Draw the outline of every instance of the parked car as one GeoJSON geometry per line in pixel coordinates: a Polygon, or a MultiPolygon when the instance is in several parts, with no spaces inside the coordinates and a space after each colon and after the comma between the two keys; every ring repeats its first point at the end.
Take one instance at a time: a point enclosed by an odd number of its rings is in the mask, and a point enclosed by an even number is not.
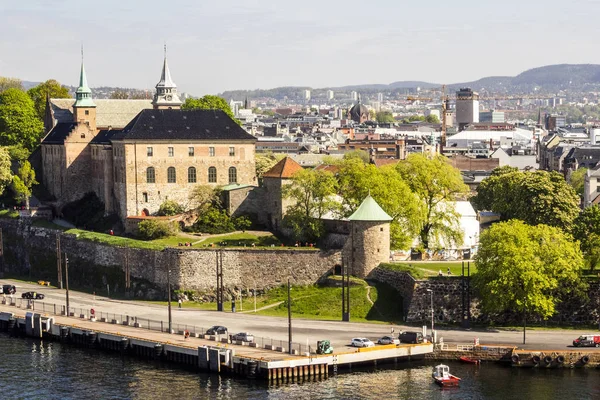
{"type": "Polygon", "coordinates": [[[395,338],[391,336],[383,336],[382,338],[378,339],[377,343],[380,344],[384,345],[393,344],[400,344],[400,340],[395,338]]]}
{"type": "Polygon", "coordinates": [[[353,338],[351,342],[351,345],[355,347],[374,347],[374,343],[370,340],[367,338],[353,338]]]}
{"type": "Polygon", "coordinates": [[[226,334],[227,332],[227,328],[223,326],[213,326],[207,330],[206,333],[208,335],[226,334]]]}
{"type": "Polygon", "coordinates": [[[22,293],[22,298],[25,299],[32,299],[41,300],[45,298],[45,295],[41,293],[39,293],[32,291],[28,291],[30,292],[26,292],[22,293]]]}
{"type": "Polygon", "coordinates": [[[411,344],[423,343],[424,340],[423,335],[421,332],[412,332],[406,331],[408,332],[401,332],[398,337],[401,343],[413,343],[411,344]]]}
{"type": "Polygon", "coordinates": [[[254,336],[251,334],[247,332],[241,332],[232,336],[232,340],[247,342],[253,342],[254,340],[254,336]]]}
{"type": "Polygon", "coordinates": [[[600,335],[586,334],[587,335],[582,335],[578,338],[573,341],[573,346],[578,347],[600,347],[600,335]]]}
{"type": "Polygon", "coordinates": [[[2,293],[5,294],[15,294],[16,292],[16,287],[13,285],[6,284],[2,286],[2,293]]]}

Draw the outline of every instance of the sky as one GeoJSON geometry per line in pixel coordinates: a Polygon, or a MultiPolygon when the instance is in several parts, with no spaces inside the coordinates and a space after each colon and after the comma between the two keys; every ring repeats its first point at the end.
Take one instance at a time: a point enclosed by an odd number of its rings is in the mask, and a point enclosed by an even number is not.
{"type": "Polygon", "coordinates": [[[237,89],[266,89],[281,86],[308,86],[314,88],[413,80],[447,84],[470,81],[493,75],[513,76],[528,69],[551,64],[572,63],[600,64],[598,48],[600,4],[599,0],[508,0],[491,2],[486,0],[408,1],[389,0],[343,1],[230,0],[226,1],[192,0],[106,0],[94,1],[72,0],[0,0],[0,75],[40,82],[52,78],[69,85],[77,85],[81,58],[80,49],[83,43],[88,82],[91,87],[110,86],[152,89],[159,80],[165,42],[172,76],[180,91],[199,96],[237,89]]]}

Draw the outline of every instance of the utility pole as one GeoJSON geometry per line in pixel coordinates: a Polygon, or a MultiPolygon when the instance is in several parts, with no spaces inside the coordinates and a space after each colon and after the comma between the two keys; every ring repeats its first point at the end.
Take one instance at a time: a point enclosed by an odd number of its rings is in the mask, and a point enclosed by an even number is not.
{"type": "Polygon", "coordinates": [[[172,332],[172,319],[171,298],[171,294],[170,273],[170,269],[167,269],[167,276],[168,296],[168,324],[169,334],[173,333],[172,332]]]}
{"type": "Polygon", "coordinates": [[[69,281],[68,276],[69,278],[68,265],[69,261],[66,252],[65,254],[65,272],[66,296],[66,306],[67,310],[66,311],[66,315],[68,316],[70,315],[69,310],[69,281]]]}
{"type": "Polygon", "coordinates": [[[130,273],[130,272],[128,260],[128,252],[129,252],[128,248],[125,248],[125,286],[128,293],[131,286],[130,273]]]}
{"type": "Polygon", "coordinates": [[[291,289],[290,284],[290,280],[288,277],[288,288],[287,292],[288,300],[287,299],[288,307],[288,340],[289,354],[292,354],[292,331],[291,310],[291,294],[290,296],[291,289]]]}
{"type": "Polygon", "coordinates": [[[63,280],[62,265],[61,246],[60,239],[60,235],[61,234],[57,233],[56,238],[56,248],[57,264],[57,268],[58,284],[60,289],[62,290],[63,288],[63,280]]]}
{"type": "Polygon", "coordinates": [[[0,228],[0,255],[1,261],[0,277],[4,277],[4,262],[3,235],[2,228],[0,228]]]}
{"type": "Polygon", "coordinates": [[[223,263],[222,250],[217,250],[215,254],[216,260],[216,270],[217,284],[216,288],[217,292],[217,311],[223,311],[223,269],[222,271],[223,263]]]}
{"type": "Polygon", "coordinates": [[[256,282],[254,279],[254,288],[253,292],[254,296],[254,312],[255,314],[257,310],[256,303],[256,282]]]}

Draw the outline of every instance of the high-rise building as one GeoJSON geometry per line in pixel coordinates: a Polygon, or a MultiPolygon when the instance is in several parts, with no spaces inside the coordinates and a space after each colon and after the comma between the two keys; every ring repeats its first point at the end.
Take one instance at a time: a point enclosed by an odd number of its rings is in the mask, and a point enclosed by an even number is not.
{"type": "Polygon", "coordinates": [[[328,100],[332,100],[334,97],[334,92],[331,90],[327,90],[327,98],[328,100]]]}
{"type": "Polygon", "coordinates": [[[474,123],[479,122],[479,95],[477,92],[473,92],[470,88],[461,88],[456,94],[456,121],[459,131],[464,130],[467,125],[474,123]]]}
{"type": "Polygon", "coordinates": [[[309,101],[311,98],[311,91],[309,90],[304,90],[304,97],[305,101],[309,101]]]}
{"type": "Polygon", "coordinates": [[[496,123],[504,123],[505,121],[505,113],[501,111],[492,110],[488,112],[481,112],[479,115],[479,122],[496,123]]]}
{"type": "Polygon", "coordinates": [[[382,93],[378,93],[377,96],[377,101],[380,103],[384,102],[383,101],[383,95],[382,93]]]}
{"type": "Polygon", "coordinates": [[[352,91],[351,93],[351,97],[352,101],[357,101],[358,99],[358,93],[356,91],[352,91]]]}

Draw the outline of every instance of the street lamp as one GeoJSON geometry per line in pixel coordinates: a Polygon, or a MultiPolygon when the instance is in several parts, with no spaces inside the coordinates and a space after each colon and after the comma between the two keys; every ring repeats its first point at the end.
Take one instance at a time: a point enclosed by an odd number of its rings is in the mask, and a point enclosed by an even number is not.
{"type": "Polygon", "coordinates": [[[167,271],[167,275],[168,295],[168,324],[169,334],[173,333],[172,332],[172,323],[171,294],[170,273],[170,269],[168,269],[167,271]]]}
{"type": "Polygon", "coordinates": [[[431,309],[431,334],[432,340],[433,342],[434,332],[434,317],[433,298],[433,290],[431,289],[426,289],[427,292],[430,293],[430,297],[431,301],[430,303],[431,309]]]}

